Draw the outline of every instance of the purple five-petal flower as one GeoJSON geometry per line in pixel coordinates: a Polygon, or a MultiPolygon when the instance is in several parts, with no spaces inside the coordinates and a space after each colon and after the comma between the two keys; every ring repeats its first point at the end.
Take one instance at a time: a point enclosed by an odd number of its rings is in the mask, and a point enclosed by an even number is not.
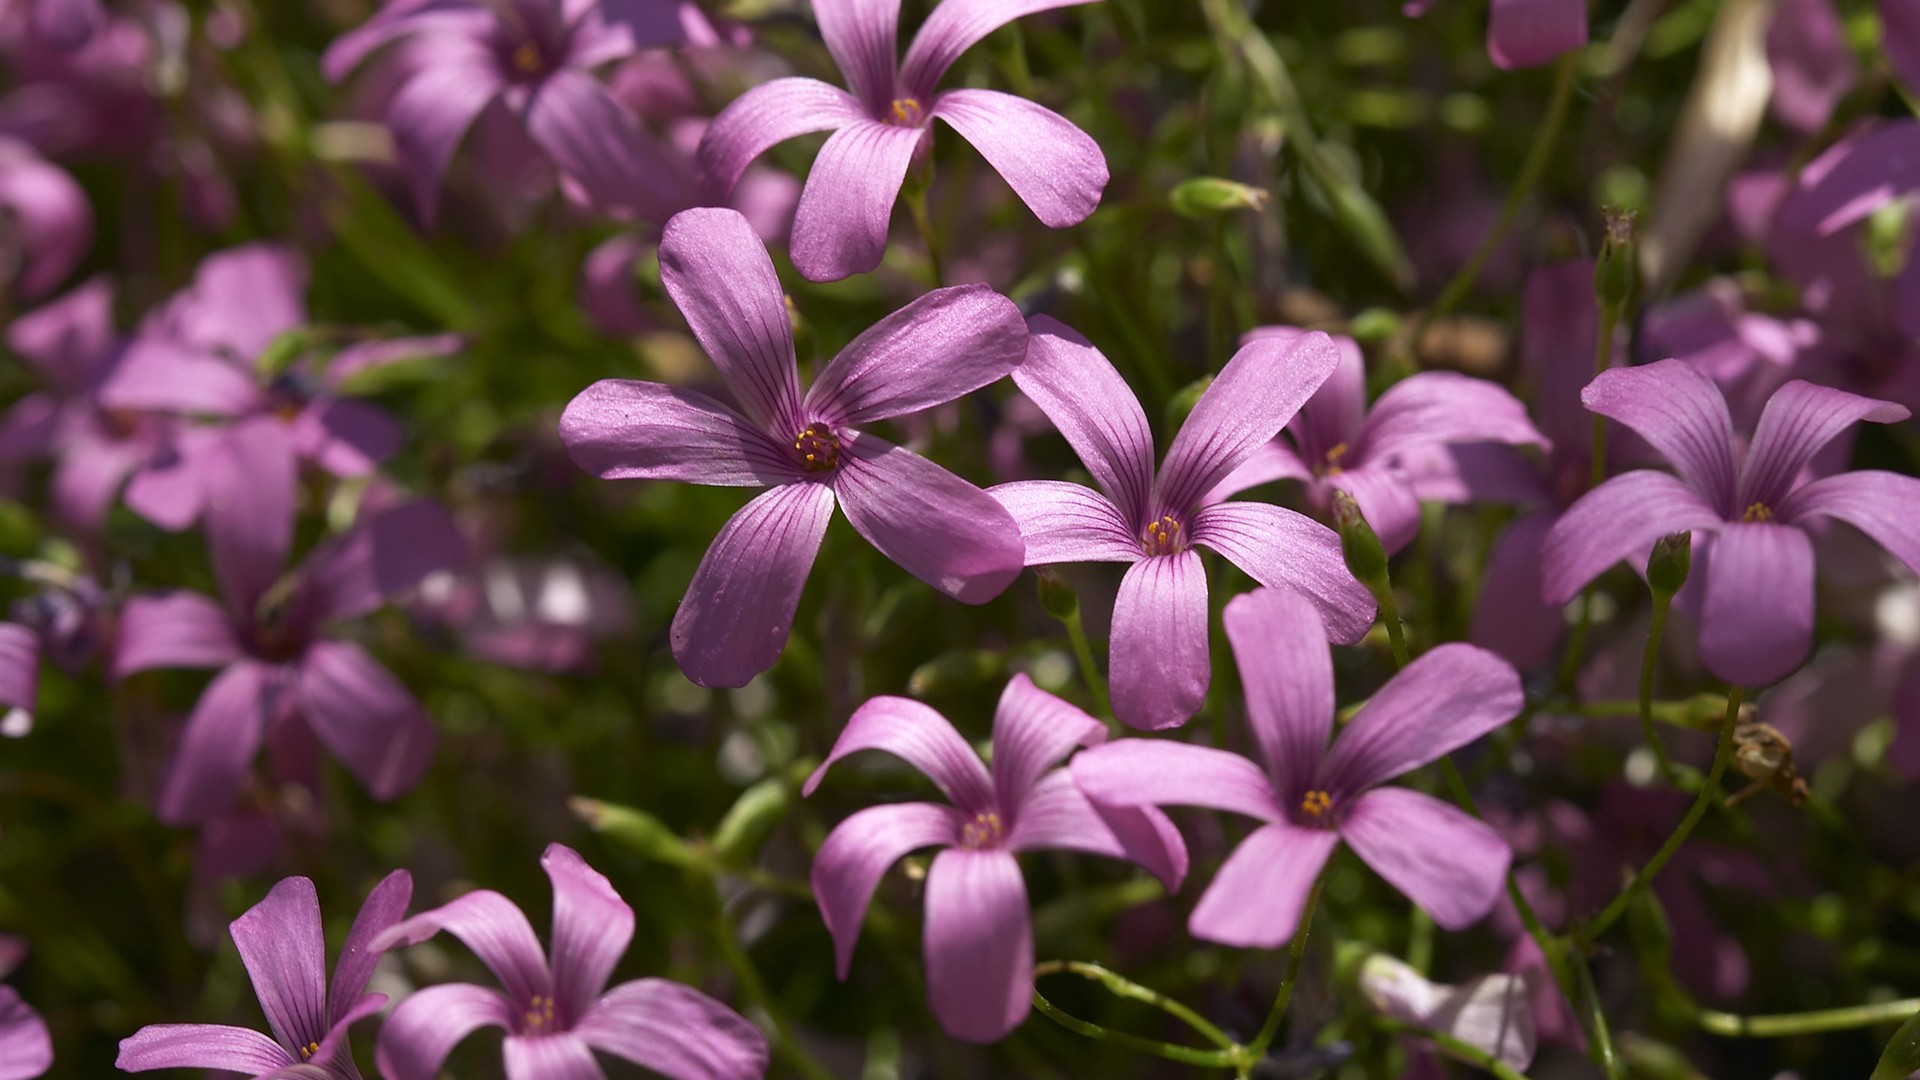
{"type": "Polygon", "coordinates": [[[1595,378],[1581,396],[1589,409],[1630,428],[1670,462],[1678,476],[1642,469],[1612,478],[1574,503],[1549,532],[1542,548],[1541,589],[1548,604],[1564,604],[1607,568],[1624,559],[1642,567],[1657,538],[1691,530],[1713,535],[1694,544],[1692,576],[1704,580],[1699,654],[1712,674],[1740,686],[1759,686],[1789,674],[1811,648],[1814,610],[1814,550],[1804,526],[1817,517],[1837,518],[1861,530],[1908,566],[1920,572],[1920,480],[1883,471],[1855,471],[1806,482],[1802,474],[1815,455],[1857,421],[1888,423],[1908,418],[1906,407],[1796,380],[1785,384],[1768,400],[1743,459],[1737,446],[1726,400],[1712,380],[1684,361],[1670,359],[1646,366],[1611,370],[1595,378]]]}
{"type": "Polygon", "coordinates": [[[916,849],[940,847],[926,876],[924,947],[929,999],[944,1028],[952,1037],[978,1042],[994,1042],[1020,1024],[1032,995],[1033,936],[1025,886],[1015,855],[1021,851],[1063,849],[1130,859],[1175,889],[1187,871],[1187,852],[1173,824],[1156,808],[1096,808],[1055,764],[1077,746],[1094,746],[1106,740],[1106,728],[1078,708],[1038,688],[1022,673],[1005,688],[993,721],[991,772],[943,715],[912,699],[887,696],[870,699],[855,712],[830,753],[803,789],[810,795],[833,763],[860,750],[881,750],[899,757],[933,780],[952,805],[918,802],[869,807],[845,819],[823,842],[811,870],[812,887],[834,943],[838,975],[845,980],[870,899],[889,865],[916,849]]]}
{"type": "Polygon", "coordinates": [[[779,78],[754,88],[722,110],[708,129],[698,150],[703,172],[718,195],[727,195],[751,161],[778,143],[806,133],[832,131],[809,173],[795,217],[790,250],[795,268],[812,281],[830,281],[875,269],[883,257],[892,209],[913,160],[931,134],[930,121],[939,117],[972,143],[1045,225],[1060,229],[1083,221],[1097,206],[1109,176],[1104,156],[1092,138],[1064,117],[1026,99],[985,89],[936,90],[940,79],[963,52],[1001,26],[1024,15],[1089,0],[943,0],[928,17],[901,60],[897,60],[899,0],[814,0],[813,6],[825,44],[845,77],[849,91],[809,78],[779,78]]]}
{"type": "MultiPolygon", "coordinates": [[[[1366,400],[1364,360],[1359,345],[1348,337],[1333,337],[1340,354],[1338,365],[1287,426],[1286,437],[1265,444],[1216,487],[1209,497],[1218,500],[1263,482],[1289,478],[1301,480],[1316,511],[1330,516],[1332,492],[1344,489],[1356,502],[1390,554],[1412,541],[1420,523],[1420,492],[1407,467],[1411,460],[1450,444],[1489,442],[1547,447],[1548,443],[1528,418],[1524,405],[1498,384],[1451,372],[1423,372],[1394,383],[1369,410],[1366,400]]],[[[1267,339],[1291,343],[1306,332],[1278,325],[1249,332],[1242,341],[1267,339]]]]}
{"type": "Polygon", "coordinates": [[[358,644],[326,636],[327,625],[371,612],[433,571],[457,562],[463,547],[451,519],[439,505],[424,500],[386,510],[315,549],[285,580],[281,571],[293,538],[296,485],[294,449],[277,420],[243,421],[206,456],[207,542],[225,603],[185,590],[135,596],[122,610],[114,677],[156,668],[219,668],[190,716],[159,798],[159,816],[172,823],[198,822],[230,808],[257,750],[277,723],[302,722],[379,799],[393,799],[416,784],[429,763],[437,730],[409,690],[358,644]]]}
{"type": "Polygon", "coordinates": [[[387,1000],[384,994],[363,994],[378,957],[370,944],[404,915],[413,889],[410,875],[403,870],[390,873],[368,896],[350,930],[329,985],[326,977],[324,929],[314,882],[304,877],[283,878],[261,901],[231,923],[230,929],[274,1037],[250,1029],[204,1023],[148,1025],[121,1042],[117,1067],[130,1073],[167,1068],[199,1068],[246,1074],[260,1080],[362,1080],[347,1042],[350,1025],[378,1011],[387,1000]]]}
{"type": "Polygon", "coordinates": [[[604,985],[632,941],[635,914],[606,879],[569,848],[555,842],[540,860],[552,883],[554,900],[550,955],[543,952],[529,921],[512,901],[492,890],[477,890],[390,928],[371,943],[375,952],[418,943],[444,931],[462,940],[496,976],[503,989],[456,983],[418,989],[400,1002],[381,1030],[376,1051],[377,1065],[388,1080],[434,1080],[452,1048],[482,1026],[504,1028],[503,1057],[509,1080],[596,1080],[605,1076],[592,1052],[596,1049],[629,1060],[672,1080],[755,1080],[767,1070],[768,1050],[761,1032],[731,1009],[689,986],[661,979],[638,979],[606,989],[604,985]]]}
{"type": "Polygon", "coordinates": [[[1109,361],[1081,335],[1048,317],[1034,317],[1027,357],[1013,375],[1016,384],[1054,423],[1099,485],[1099,491],[1068,482],[1026,480],[990,489],[1017,521],[1029,565],[1098,561],[1131,563],[1120,587],[1112,622],[1110,675],[1117,718],[1149,731],[1180,725],[1199,708],[1209,683],[1207,582],[1195,545],[1212,548],[1264,585],[1294,587],[1315,602],[1336,641],[1356,642],[1373,623],[1375,601],[1346,568],[1333,531],[1291,510],[1256,502],[1207,503],[1207,494],[1280,431],[1336,367],[1336,345],[1323,333],[1248,341],[1214,379],[1174,438],[1156,476],[1153,438],[1141,405],[1109,361]]]}
{"type": "Polygon", "coordinates": [[[1462,929],[1490,911],[1512,858],[1509,846],[1492,827],[1426,794],[1382,784],[1478,738],[1516,716],[1524,701],[1518,674],[1503,660],[1471,645],[1442,644],[1414,661],[1379,690],[1330,743],[1335,707],[1333,668],[1319,618],[1311,605],[1290,590],[1260,589],[1229,602],[1223,620],[1243,681],[1260,763],[1220,749],[1157,740],[1131,739],[1086,751],[1068,766],[1075,783],[1097,804],[1198,806],[1242,814],[1264,822],[1231,853],[1190,916],[1194,936],[1238,947],[1274,947],[1292,937],[1313,882],[1339,842],[1344,841],[1370,866],[1447,929],[1462,929]]]}
{"type": "Polygon", "coordinates": [[[739,411],[696,392],[649,382],[604,379],[578,394],[559,422],[562,439],[577,465],[605,479],[645,478],[768,488],[733,517],[708,549],[673,620],[672,653],[690,680],[706,686],[740,686],[772,665],[783,649],[804,585],[836,503],[861,535],[905,570],[964,603],[983,603],[1011,585],[1023,562],[1019,531],[995,499],[926,459],[856,428],[945,403],[999,379],[1019,364],[1026,348],[1025,326],[1014,303],[983,285],[959,286],[930,292],[866,330],[825,367],[803,398],[800,390],[790,316],[770,257],[744,218],[732,209],[685,210],[668,224],[660,250],[662,281],[733,394],[739,411]]]}

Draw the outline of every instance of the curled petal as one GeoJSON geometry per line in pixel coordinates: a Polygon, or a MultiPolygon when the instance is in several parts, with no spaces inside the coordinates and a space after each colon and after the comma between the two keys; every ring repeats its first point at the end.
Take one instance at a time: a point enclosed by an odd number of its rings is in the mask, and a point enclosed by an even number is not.
{"type": "Polygon", "coordinates": [[[1721,530],[1706,563],[1706,587],[1700,634],[1700,657],[1710,672],[1736,686],[1755,687],[1770,683],[1790,673],[1805,660],[1812,646],[1814,613],[1814,558],[1811,540],[1799,529],[1782,524],[1733,523],[1721,530]]]}
{"type": "Polygon", "coordinates": [[[1272,948],[1288,942],[1297,931],[1309,891],[1340,839],[1332,830],[1304,828],[1281,820],[1255,830],[1230,854],[1193,910],[1188,928],[1195,937],[1237,947],[1272,948]]]}
{"type": "Polygon", "coordinates": [[[1541,548],[1541,596],[1550,605],[1564,605],[1594,578],[1622,559],[1642,568],[1656,540],[1666,535],[1698,529],[1713,529],[1721,526],[1724,519],[1691,488],[1668,474],[1639,470],[1617,476],[1584,495],[1551,526],[1541,548]]]}
{"type": "Polygon", "coordinates": [[[802,794],[811,796],[832,764],[851,754],[865,750],[879,750],[900,758],[929,778],[958,807],[971,815],[995,809],[994,783],[978,756],[944,716],[922,703],[904,697],[880,696],[869,699],[852,714],[827,758],[806,781],[802,794]]]}
{"type": "Polygon", "coordinates": [[[987,491],[1008,512],[1017,525],[1028,565],[1097,561],[1114,562],[1138,562],[1144,554],[1120,510],[1103,494],[1079,484],[1045,480],[1017,482],[995,486],[987,491]]]}
{"type": "Polygon", "coordinates": [[[1403,788],[1383,788],[1362,794],[1346,812],[1339,826],[1340,835],[1368,865],[1432,916],[1436,923],[1449,930],[1462,930],[1486,914],[1499,896],[1512,855],[1508,845],[1492,827],[1435,798],[1403,788]]]}
{"type": "Polygon", "coordinates": [[[1025,361],[1012,373],[1014,382],[1052,422],[1124,518],[1123,528],[1129,535],[1146,520],[1154,474],[1154,441],[1138,399],[1106,358],[1079,333],[1049,317],[1037,316],[1029,320],[1030,334],[1025,361]]]}
{"type": "Polygon", "coordinates": [[[1903,406],[1797,380],[1784,384],[1767,402],[1754,434],[1740,480],[1736,509],[1743,511],[1757,503],[1773,510],[1787,495],[1801,471],[1833,439],[1858,422],[1890,423],[1908,419],[1909,411],[1903,406]]]}
{"type": "Polygon", "coordinates": [[[1867,470],[1842,474],[1809,483],[1794,491],[1779,507],[1780,519],[1790,522],[1821,516],[1839,519],[1861,530],[1915,572],[1920,574],[1920,479],[1883,471],[1867,470]]]}
{"type": "Polygon", "coordinates": [[[328,1018],[324,939],[318,895],[310,878],[289,876],[275,885],[265,898],[230,924],[230,930],[272,1031],[285,1047],[305,1047],[324,1039],[332,1026],[328,1018]]]}
{"type": "Polygon", "coordinates": [[[799,135],[831,130],[868,118],[857,100],[841,89],[815,79],[790,77],[771,80],[747,91],[722,110],[703,133],[697,153],[702,174],[708,189],[722,196],[729,195],[750,163],[771,147],[799,135]]]}
{"type": "Polygon", "coordinates": [[[1002,378],[1020,364],[1027,351],[1027,329],[1016,304],[986,285],[961,285],[929,292],[865,330],[822,371],[805,398],[808,415],[835,426],[861,424],[923,410],[952,401],[1002,378]]]}
{"type": "Polygon", "coordinates": [[[452,1048],[481,1027],[497,1027],[511,1032],[515,1018],[513,1004],[499,991],[474,985],[454,983],[430,986],[415,991],[403,998],[381,1027],[376,1050],[376,1064],[381,1074],[389,1080],[435,1080],[452,1048]]]}
{"type": "Polygon", "coordinates": [[[1316,783],[1339,801],[1441,757],[1515,718],[1525,703],[1519,675],[1507,661],[1474,646],[1451,643],[1440,645],[1413,661],[1378,691],[1340,733],[1316,783]]]}
{"type": "Polygon", "coordinates": [[[1180,833],[1163,811],[1153,806],[1132,807],[1098,806],[1090,801],[1063,768],[1048,774],[1032,786],[1013,820],[1006,844],[1015,851],[1064,849],[1127,859],[1152,873],[1170,891],[1177,890],[1188,868],[1188,856],[1180,833]]]}
{"type": "MultiPolygon", "coordinates": [[[[121,1071],[136,1072],[167,1068],[219,1069],[259,1076],[296,1062],[289,1051],[264,1034],[249,1029],[220,1025],[188,1024],[150,1024],[121,1041],[116,1066],[121,1071]]],[[[24,1008],[11,988],[0,986],[0,1033],[13,1010],[5,1007],[24,1008]]],[[[22,1078],[40,1075],[36,1072],[17,1074],[22,1078]]],[[[0,1065],[0,1076],[9,1075],[4,1065],[0,1065]]],[[[12,1047],[1,1039],[0,1046],[12,1047]]],[[[51,1061],[50,1044],[46,1058],[51,1061]]]]}
{"type": "Polygon", "coordinates": [[[575,1024],[572,1032],[587,1044],[640,1065],[671,1080],[759,1080],[767,1071],[769,1055],[765,1036],[747,1020],[722,1003],[690,987],[663,979],[641,979],[614,986],[575,1024]]]}
{"type": "Polygon", "coordinates": [[[1033,953],[1032,927],[1026,892],[1017,861],[1007,851],[949,848],[936,855],[926,879],[924,947],[930,1005],[950,1037],[980,1043],[997,1041],[1021,1023],[1031,1006],[1033,953]]]}
{"type": "Polygon", "coordinates": [[[1525,406],[1506,389],[1492,382],[1455,373],[1435,371],[1416,374],[1390,387],[1374,405],[1354,453],[1372,461],[1390,460],[1415,450],[1441,444],[1487,442],[1548,447],[1549,443],[1529,419],[1525,406]]]}
{"type": "Polygon", "coordinates": [[[927,17],[907,50],[900,72],[900,82],[917,94],[929,95],[953,62],[970,47],[1013,20],[1032,13],[1089,2],[1085,0],[944,0],[927,17]]]}
{"type": "Polygon", "coordinates": [[[1017,818],[1026,796],[1040,777],[1062,761],[1074,747],[1095,745],[1106,740],[1106,727],[1076,706],[1035,686],[1025,672],[1016,674],[1006,685],[995,711],[992,736],[993,754],[992,767],[993,787],[1003,814],[1017,818]]]}
{"type": "Polygon", "coordinates": [[[1210,677],[1206,572],[1196,552],[1189,551],[1143,559],[1130,567],[1121,582],[1112,620],[1109,670],[1116,717],[1140,730],[1158,730],[1183,725],[1203,703],[1210,677]]]}
{"type": "Polygon", "coordinates": [[[626,951],[633,935],[635,920],[633,909],[619,896],[605,876],[592,868],[573,849],[557,843],[548,846],[540,861],[552,884],[554,899],[551,950],[551,966],[560,1014],[580,1018],[598,998],[610,974],[626,951]]]}
{"type": "Polygon", "coordinates": [[[852,954],[870,900],[888,866],[917,849],[950,846],[960,841],[962,815],[951,807],[932,803],[908,803],[865,808],[844,820],[828,836],[813,859],[810,882],[823,919],[834,942],[837,977],[846,979],[852,954]]]}
{"type": "MultiPolygon", "coordinates": [[[[491,890],[475,890],[441,906],[410,917],[376,936],[368,947],[377,953],[422,942],[444,931],[461,940],[495,974],[512,1002],[527,1003],[536,995],[551,996],[553,991],[548,966],[532,927],[521,910],[507,898],[491,890]]],[[[465,987],[473,993],[457,1000],[458,1005],[491,1016],[492,1004],[475,995],[499,996],[477,987],[465,987]]],[[[401,1013],[398,1009],[382,1031],[382,1050],[401,1013]]],[[[421,996],[417,992],[402,1002],[402,1007],[421,996]]]]}
{"type": "Polygon", "coordinates": [[[1597,376],[1581,395],[1586,408],[1628,426],[1661,453],[1699,497],[1723,515],[1731,511],[1735,490],[1732,423],[1724,397],[1715,382],[1691,363],[1670,358],[1650,365],[1611,369],[1597,376]]]}
{"type": "Polygon", "coordinates": [[[370,892],[356,916],[335,965],[329,993],[328,1012],[330,1020],[337,1024],[361,996],[373,972],[379,954],[371,948],[373,940],[404,917],[412,895],[412,878],[406,870],[396,870],[388,875],[370,892]]]}
{"type": "Polygon", "coordinates": [[[1376,600],[1347,570],[1337,534],[1326,527],[1286,508],[1252,502],[1218,503],[1201,509],[1193,520],[1193,542],[1217,551],[1264,586],[1292,589],[1313,604],[1329,640],[1349,644],[1359,641],[1374,623],[1376,600]]]}
{"type": "Polygon", "coordinates": [[[931,114],[949,124],[980,152],[1042,223],[1051,228],[1066,228],[1085,220],[1097,207],[1109,177],[1107,163],[1097,143],[1079,127],[1053,111],[1019,97],[990,90],[974,89],[948,91],[937,98],[931,114]]]}
{"type": "Polygon", "coordinates": [[[830,136],[818,154],[804,186],[795,216],[790,251],[795,268],[810,281],[827,282],[876,269],[884,254],[893,206],[904,182],[907,169],[924,135],[923,129],[863,120],[843,125],[830,136]]]}
{"type": "Polygon", "coordinates": [[[965,603],[980,604],[998,595],[1016,579],[1025,563],[1019,528],[1001,505],[986,493],[917,454],[863,432],[845,441],[833,488],[851,525],[898,566],[948,595],[965,603]]]}

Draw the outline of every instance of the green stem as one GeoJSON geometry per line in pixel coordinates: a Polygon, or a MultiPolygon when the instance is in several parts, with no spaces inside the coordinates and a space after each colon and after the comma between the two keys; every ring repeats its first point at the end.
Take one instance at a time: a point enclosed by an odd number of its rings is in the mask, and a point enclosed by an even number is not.
{"type": "Polygon", "coordinates": [[[794,1038],[782,1013],[773,1000],[764,981],[736,936],[725,912],[721,911],[715,915],[715,937],[722,955],[739,980],[744,994],[765,1011],[774,1029],[774,1048],[794,1070],[809,1080],[834,1080],[834,1074],[810,1054],[794,1038]]]}
{"type": "Polygon", "coordinates": [[[1694,802],[1680,824],[1648,862],[1596,918],[1578,931],[1577,936],[1582,943],[1589,943],[1595,940],[1627,911],[1632,904],[1650,885],[1653,879],[1678,850],[1695,827],[1719,792],[1720,783],[1732,756],[1734,731],[1742,698],[1742,689],[1734,686],[1729,693],[1715,757],[1709,774],[1694,802]]]}
{"type": "Polygon", "coordinates": [[[1247,1047],[1253,1063],[1262,1060],[1277,1034],[1289,1005],[1303,962],[1309,931],[1328,872],[1323,870],[1311,889],[1289,948],[1287,968],[1281,985],[1267,1017],[1253,1042],[1247,1047]]]}
{"type": "Polygon", "coordinates": [[[1076,610],[1072,615],[1063,618],[1078,665],[1099,710],[1100,715],[1111,723],[1114,716],[1107,684],[1096,661],[1080,615],[1076,610]]]}
{"type": "Polygon", "coordinates": [[[1033,973],[1035,979],[1051,974],[1062,973],[1073,974],[1099,983],[1116,996],[1145,1003],[1165,1011],[1185,1023],[1197,1033],[1223,1050],[1233,1050],[1237,1046],[1225,1033],[1187,1006],[1152,989],[1136,983],[1098,964],[1078,961],[1052,960],[1037,964],[1033,973]]]}
{"type": "Polygon", "coordinates": [[[1467,262],[1448,283],[1434,303],[1422,314],[1409,340],[1417,344],[1427,326],[1453,309],[1468,293],[1498,246],[1505,238],[1544,172],[1567,119],[1579,54],[1577,50],[1561,57],[1556,69],[1554,87],[1545,119],[1536,132],[1521,170],[1493,227],[1476,248],[1467,262]]]}
{"type": "Polygon", "coordinates": [[[940,246],[928,206],[927,192],[931,185],[917,185],[909,182],[904,191],[905,199],[909,207],[917,229],[927,250],[931,288],[940,288],[944,281],[943,263],[940,246]]]}
{"type": "Polygon", "coordinates": [[[1682,788],[1682,783],[1656,729],[1652,709],[1653,682],[1661,643],[1672,595],[1655,590],[1653,594],[1653,607],[1640,675],[1638,704],[1643,737],[1655,755],[1661,773],[1671,787],[1682,788]]]}
{"type": "Polygon", "coordinates": [[[1406,643],[1403,626],[1389,582],[1386,586],[1380,589],[1377,598],[1380,608],[1380,616],[1388,635],[1390,647],[1397,669],[1404,669],[1410,662],[1410,654],[1406,643]]]}
{"type": "Polygon", "coordinates": [[[1848,1030],[1905,1021],[1920,1013],[1920,997],[1800,1013],[1742,1016],[1699,1007],[1683,997],[1683,1005],[1697,1025],[1709,1033],[1729,1037],[1770,1038],[1848,1030]]]}
{"type": "Polygon", "coordinates": [[[1192,1065],[1224,1069],[1239,1069],[1239,1056],[1231,1050],[1203,1050],[1139,1037],[1111,1030],[1073,1016],[1053,1005],[1036,988],[1031,995],[1034,1007],[1057,1024],[1079,1034],[1129,1049],[1192,1065]]]}
{"type": "Polygon", "coordinates": [[[1371,1023],[1386,1032],[1411,1036],[1429,1041],[1455,1058],[1485,1070],[1501,1080],[1528,1080],[1526,1075],[1487,1053],[1484,1049],[1445,1033],[1415,1026],[1388,1017],[1376,1017],[1371,1023]]]}
{"type": "Polygon", "coordinates": [[[1608,1080],[1622,1080],[1625,1076],[1624,1066],[1612,1038],[1586,958],[1575,955],[1572,965],[1589,1020],[1588,1026],[1593,1033],[1591,1052],[1594,1059],[1602,1068],[1608,1080]]]}

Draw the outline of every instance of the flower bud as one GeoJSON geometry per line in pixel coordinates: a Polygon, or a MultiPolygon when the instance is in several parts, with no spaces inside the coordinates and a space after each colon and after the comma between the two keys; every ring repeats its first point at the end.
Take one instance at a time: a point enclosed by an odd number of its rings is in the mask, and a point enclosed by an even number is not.
{"type": "Polygon", "coordinates": [[[1870,1080],[1901,1080],[1920,1070],[1920,1013],[1905,1022],[1896,1032],[1885,1049],[1872,1075],[1870,1080]]]}
{"type": "Polygon", "coordinates": [[[1615,207],[1604,209],[1604,238],[1595,271],[1594,283],[1596,299],[1603,310],[1622,311],[1631,299],[1637,282],[1637,249],[1634,212],[1615,207]]]}
{"type": "Polygon", "coordinates": [[[1182,388],[1174,393],[1167,402],[1164,414],[1167,431],[1178,431],[1206,391],[1212,386],[1215,376],[1208,374],[1182,388]]]}
{"type": "Polygon", "coordinates": [[[1332,499],[1333,512],[1345,562],[1350,572],[1378,599],[1390,588],[1387,556],[1377,535],[1366,521],[1356,501],[1346,491],[1336,489],[1332,499]]]}
{"type": "Polygon", "coordinates": [[[752,785],[742,793],[716,827],[711,839],[712,849],[724,859],[739,862],[753,859],[772,831],[785,817],[791,805],[791,789],[782,779],[770,778],[752,785]]]}
{"type": "Polygon", "coordinates": [[[1175,212],[1187,217],[1202,218],[1264,208],[1269,200],[1269,194],[1265,190],[1225,179],[1213,177],[1196,177],[1179,183],[1170,194],[1169,202],[1175,212]]]}
{"type": "Polygon", "coordinates": [[[1072,588],[1056,571],[1049,567],[1036,568],[1039,598],[1043,609],[1056,618],[1065,621],[1078,617],[1078,605],[1077,596],[1072,588]]]}
{"type": "MultiPolygon", "coordinates": [[[[1005,668],[1005,655],[997,650],[955,649],[944,653],[916,668],[908,678],[908,694],[919,697],[974,688],[1002,675],[1005,668]]],[[[1042,603],[1051,614],[1055,613],[1049,603],[1048,588],[1043,577],[1040,588],[1042,603]]],[[[1077,603],[1071,590],[1061,582],[1057,587],[1065,593],[1065,602],[1077,608],[1077,603]]],[[[1046,570],[1045,575],[1058,576],[1046,570]]]]}
{"type": "Polygon", "coordinates": [[[1654,545],[1649,559],[1647,575],[1649,586],[1655,594],[1669,599],[1679,591],[1687,579],[1690,569],[1691,534],[1687,531],[1661,537],[1654,545]]]}
{"type": "Polygon", "coordinates": [[[690,866],[699,861],[691,847],[662,822],[651,815],[637,809],[583,797],[569,799],[569,810],[593,831],[618,842],[650,859],[678,866],[690,866]]]}

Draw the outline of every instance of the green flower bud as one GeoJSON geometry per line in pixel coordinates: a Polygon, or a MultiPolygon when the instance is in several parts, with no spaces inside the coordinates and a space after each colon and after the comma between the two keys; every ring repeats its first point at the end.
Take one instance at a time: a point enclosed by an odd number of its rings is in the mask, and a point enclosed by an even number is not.
{"type": "Polygon", "coordinates": [[[1902,1080],[1920,1069],[1920,1013],[1905,1022],[1896,1032],[1885,1049],[1870,1080],[1902,1080]]]}
{"type": "Polygon", "coordinates": [[[691,847],[663,823],[651,815],[637,809],[583,797],[569,799],[569,811],[592,830],[624,845],[650,859],[677,866],[691,866],[700,861],[691,847]]]}
{"type": "Polygon", "coordinates": [[[1078,617],[1078,600],[1074,591],[1055,570],[1048,567],[1036,568],[1039,596],[1042,607],[1051,615],[1064,622],[1078,617]]]}
{"type": "Polygon", "coordinates": [[[1656,541],[1649,559],[1647,575],[1650,587],[1655,594],[1670,598],[1679,591],[1687,579],[1690,569],[1691,535],[1688,531],[1665,536],[1656,541]]]}
{"type": "Polygon", "coordinates": [[[716,827],[711,839],[711,847],[725,860],[742,862],[754,859],[770,833],[785,817],[792,804],[791,790],[783,780],[775,778],[763,780],[749,787],[742,793],[716,827]]]}
{"type": "Polygon", "coordinates": [[[1608,206],[1604,211],[1604,236],[1594,278],[1596,298],[1603,310],[1623,311],[1631,298],[1637,282],[1637,248],[1634,212],[1608,206]]]}
{"type": "MultiPolygon", "coordinates": [[[[923,664],[910,673],[907,692],[916,697],[974,688],[1001,675],[1005,668],[1005,655],[999,651],[971,649],[953,649],[923,664]]],[[[1049,605],[1048,587],[1043,578],[1040,588],[1043,604],[1051,614],[1056,614],[1049,605]]],[[[1062,581],[1057,588],[1065,592],[1065,601],[1077,608],[1077,601],[1062,581]]]]}
{"type": "Polygon", "coordinates": [[[1229,180],[1215,177],[1196,177],[1179,183],[1170,194],[1169,202],[1175,212],[1187,217],[1202,218],[1264,208],[1270,198],[1267,191],[1229,180]]]}
{"type": "Polygon", "coordinates": [[[1346,565],[1355,578],[1379,599],[1390,589],[1387,555],[1377,535],[1367,522],[1356,501],[1345,490],[1335,490],[1333,497],[1333,511],[1346,565]]]}

